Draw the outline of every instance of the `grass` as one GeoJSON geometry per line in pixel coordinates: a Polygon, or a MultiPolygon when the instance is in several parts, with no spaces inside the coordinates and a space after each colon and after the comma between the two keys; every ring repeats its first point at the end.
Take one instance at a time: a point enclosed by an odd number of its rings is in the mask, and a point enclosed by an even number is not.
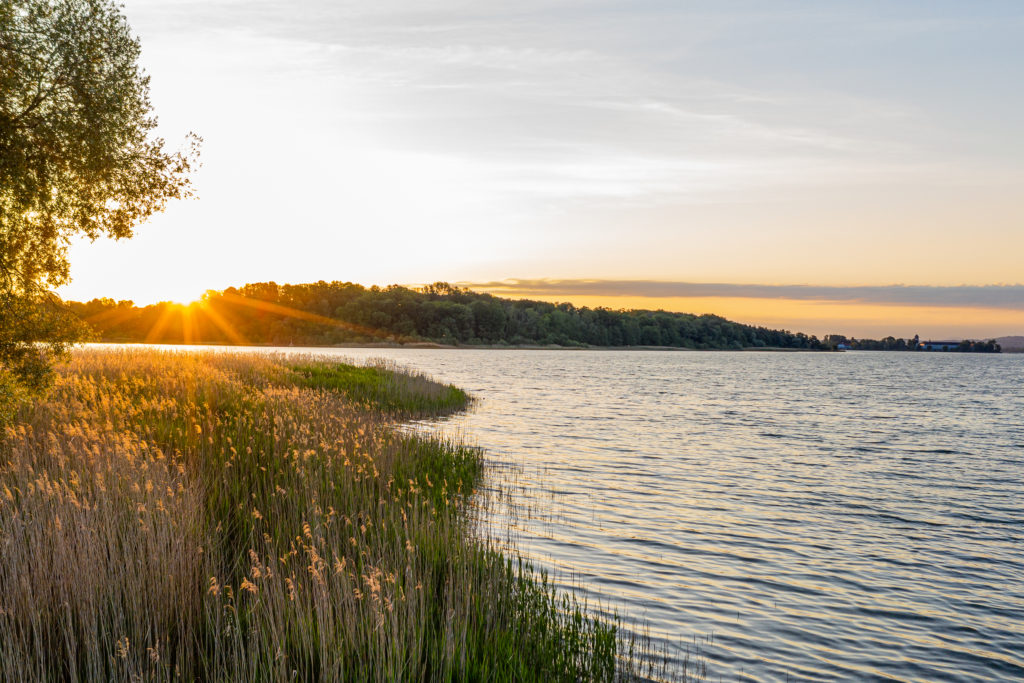
{"type": "Polygon", "coordinates": [[[369,408],[412,417],[433,415],[463,409],[469,404],[470,398],[464,391],[454,386],[440,384],[421,374],[405,370],[400,371],[393,363],[381,360],[371,365],[363,366],[329,362],[307,362],[288,366],[297,374],[296,383],[307,387],[340,391],[350,400],[369,408]]]}
{"type": "Polygon", "coordinates": [[[46,396],[21,410],[0,441],[0,680],[440,681],[627,680],[666,673],[610,620],[600,618],[520,561],[507,558],[473,527],[471,507],[480,504],[481,454],[461,443],[409,435],[394,429],[395,416],[439,414],[467,405],[465,393],[391,367],[334,366],[308,357],[295,364],[276,356],[161,352],[149,350],[76,351],[46,396]]]}

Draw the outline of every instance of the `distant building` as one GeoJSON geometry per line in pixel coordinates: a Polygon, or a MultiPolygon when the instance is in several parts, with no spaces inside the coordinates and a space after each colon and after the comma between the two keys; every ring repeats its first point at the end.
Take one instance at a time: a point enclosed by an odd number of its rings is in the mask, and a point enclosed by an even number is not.
{"type": "Polygon", "coordinates": [[[960,341],[925,341],[920,343],[919,349],[925,351],[948,351],[957,350],[960,346],[960,341]]]}
{"type": "Polygon", "coordinates": [[[840,342],[842,343],[836,345],[837,350],[851,350],[852,348],[849,344],[840,342]]]}

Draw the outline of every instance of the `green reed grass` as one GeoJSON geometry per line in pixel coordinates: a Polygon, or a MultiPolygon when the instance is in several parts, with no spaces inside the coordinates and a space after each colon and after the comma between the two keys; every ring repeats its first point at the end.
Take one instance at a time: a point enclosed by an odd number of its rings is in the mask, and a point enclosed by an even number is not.
{"type": "Polygon", "coordinates": [[[307,358],[296,364],[274,356],[122,350],[76,351],[45,398],[23,409],[0,441],[0,680],[448,681],[621,680],[665,674],[610,620],[602,619],[521,562],[509,560],[473,528],[469,507],[480,504],[481,454],[461,443],[400,433],[394,426],[395,414],[439,414],[466,405],[466,394],[392,367],[352,368],[307,358]]]}
{"type": "Polygon", "coordinates": [[[471,398],[462,390],[454,386],[440,384],[421,374],[404,369],[400,370],[393,364],[379,359],[371,365],[361,366],[325,361],[289,365],[298,376],[296,383],[302,386],[339,391],[351,400],[371,408],[412,416],[436,414],[466,408],[471,398]]]}

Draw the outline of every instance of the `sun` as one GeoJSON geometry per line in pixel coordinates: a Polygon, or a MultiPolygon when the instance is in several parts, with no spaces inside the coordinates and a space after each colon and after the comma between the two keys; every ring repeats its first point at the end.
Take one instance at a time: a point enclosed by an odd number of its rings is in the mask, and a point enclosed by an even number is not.
{"type": "Polygon", "coordinates": [[[300,310],[278,303],[240,294],[231,289],[224,291],[208,290],[203,296],[188,303],[165,301],[138,309],[129,301],[114,302],[106,299],[102,311],[83,318],[86,323],[103,323],[108,326],[140,323],[142,327],[136,327],[134,333],[142,336],[144,343],[249,345],[253,343],[246,335],[247,326],[273,324],[273,320],[294,319],[313,325],[343,328],[362,336],[401,340],[405,338],[390,331],[352,323],[300,310]]]}

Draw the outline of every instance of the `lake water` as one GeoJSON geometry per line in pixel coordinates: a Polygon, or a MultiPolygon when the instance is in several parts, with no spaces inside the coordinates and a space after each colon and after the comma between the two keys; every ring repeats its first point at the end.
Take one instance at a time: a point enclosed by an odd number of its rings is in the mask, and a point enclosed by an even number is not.
{"type": "Polygon", "coordinates": [[[631,620],[645,620],[653,634],[679,646],[701,644],[712,680],[791,681],[818,680],[1024,680],[1024,356],[855,352],[834,354],[705,352],[339,349],[328,352],[352,358],[386,357],[465,388],[480,399],[474,410],[446,424],[486,449],[493,485],[504,486],[517,511],[516,545],[521,552],[631,620]]]}

